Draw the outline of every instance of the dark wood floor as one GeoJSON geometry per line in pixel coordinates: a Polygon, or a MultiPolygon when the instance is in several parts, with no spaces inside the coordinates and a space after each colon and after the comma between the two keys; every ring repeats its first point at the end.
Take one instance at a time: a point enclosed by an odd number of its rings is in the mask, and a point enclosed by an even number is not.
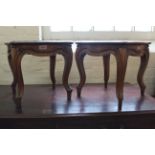
{"type": "Polygon", "coordinates": [[[0,86],[0,128],[155,128],[155,99],[147,94],[142,99],[140,96],[140,91],[138,87],[132,85],[126,84],[124,90],[124,100],[122,110],[118,112],[118,107],[117,100],[115,92],[115,85],[109,84],[108,88],[109,89],[105,90],[103,85],[96,85],[94,84],[90,85],[86,85],[82,92],[82,98],[78,99],[76,96],[76,90],[73,85],[73,93],[71,102],[66,102],[66,92],[62,86],[57,86],[55,92],[50,85],[41,85],[25,86],[25,93],[22,101],[22,105],[17,104],[12,98],[11,90],[9,86],[0,86]]]}

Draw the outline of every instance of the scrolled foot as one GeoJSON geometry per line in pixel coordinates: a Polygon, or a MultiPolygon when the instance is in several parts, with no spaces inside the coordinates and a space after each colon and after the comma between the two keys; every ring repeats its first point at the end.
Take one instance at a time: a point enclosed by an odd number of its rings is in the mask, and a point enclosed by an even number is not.
{"type": "Polygon", "coordinates": [[[123,99],[119,99],[118,104],[118,111],[121,111],[122,109],[122,105],[123,99]]]}
{"type": "Polygon", "coordinates": [[[106,83],[105,81],[105,89],[107,89],[108,85],[107,81],[106,83]]]}
{"type": "Polygon", "coordinates": [[[141,96],[144,97],[145,92],[145,88],[147,87],[145,87],[141,89],[141,96]]]}
{"type": "Polygon", "coordinates": [[[80,98],[81,98],[81,88],[77,87],[77,97],[80,98]]]}
{"type": "Polygon", "coordinates": [[[56,87],[54,83],[52,86],[53,91],[54,90],[55,90],[56,87]]]}
{"type": "Polygon", "coordinates": [[[71,101],[72,89],[68,90],[67,91],[67,101],[71,101]]]}
{"type": "Polygon", "coordinates": [[[11,86],[13,97],[16,97],[16,85],[13,83],[11,86]]]}

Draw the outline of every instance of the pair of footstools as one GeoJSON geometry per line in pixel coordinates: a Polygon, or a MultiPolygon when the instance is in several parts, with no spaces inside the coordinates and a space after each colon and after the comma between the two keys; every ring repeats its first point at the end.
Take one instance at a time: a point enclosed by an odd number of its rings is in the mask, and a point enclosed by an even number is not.
{"type": "MultiPolygon", "coordinates": [[[[121,109],[123,97],[123,91],[124,81],[127,64],[128,57],[129,55],[134,56],[141,56],[141,62],[138,74],[137,80],[141,90],[141,95],[144,96],[145,86],[143,80],[143,76],[148,63],[149,57],[149,42],[142,42],[136,41],[138,42],[129,41],[131,42],[113,41],[108,42],[106,41],[76,41],[77,46],[76,53],[75,52],[76,61],[80,76],[80,82],[77,88],[77,94],[80,98],[82,87],[84,86],[86,79],[85,71],[83,61],[86,54],[94,56],[102,56],[103,58],[105,88],[107,88],[107,84],[109,79],[109,70],[110,54],[113,54],[115,56],[117,64],[117,70],[116,89],[116,93],[118,100],[119,105],[119,109],[121,109]]],[[[24,91],[24,85],[21,64],[22,57],[26,54],[29,54],[39,56],[50,56],[50,76],[53,83],[53,88],[55,88],[55,70],[56,54],[61,54],[64,58],[65,63],[62,80],[65,88],[67,92],[67,100],[70,101],[71,97],[72,90],[68,83],[68,79],[70,72],[72,64],[73,57],[72,46],[73,42],[71,41],[33,41],[28,42],[10,42],[5,44],[8,46],[8,58],[9,62],[13,75],[13,81],[12,86],[13,94],[16,98],[21,99],[23,95],[24,91]]]]}

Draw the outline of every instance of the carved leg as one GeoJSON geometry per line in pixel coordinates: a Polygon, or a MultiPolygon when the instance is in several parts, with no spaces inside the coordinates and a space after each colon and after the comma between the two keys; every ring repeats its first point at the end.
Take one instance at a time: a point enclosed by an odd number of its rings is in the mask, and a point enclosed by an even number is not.
{"type": "Polygon", "coordinates": [[[55,65],[56,59],[56,55],[52,56],[50,56],[50,77],[53,84],[53,89],[55,89],[55,85],[56,81],[55,76],[55,65]]]}
{"type": "Polygon", "coordinates": [[[62,77],[63,84],[67,92],[67,100],[70,101],[71,100],[71,96],[72,90],[69,85],[68,82],[68,80],[72,64],[73,55],[72,50],[73,49],[69,48],[68,49],[63,52],[65,53],[62,53],[62,54],[64,58],[65,64],[63,74],[63,79],[62,77]]]}
{"type": "Polygon", "coordinates": [[[17,101],[18,99],[20,104],[22,97],[24,93],[24,85],[22,71],[21,66],[21,62],[23,55],[23,54],[18,53],[18,54],[15,65],[16,65],[17,77],[17,82],[18,86],[17,89],[17,96],[16,94],[17,101]]]}
{"type": "Polygon", "coordinates": [[[16,96],[16,92],[17,78],[17,74],[15,65],[17,56],[16,49],[14,48],[10,49],[12,48],[8,47],[8,61],[10,66],[11,72],[12,70],[13,79],[12,86],[11,84],[13,96],[14,98],[16,96]]]}
{"type": "Polygon", "coordinates": [[[127,52],[125,48],[121,48],[117,51],[116,55],[117,65],[117,75],[116,90],[116,94],[118,99],[118,103],[119,105],[118,110],[121,110],[122,106],[123,97],[123,93],[124,81],[125,75],[127,64],[128,56],[127,52]]]}
{"type": "Polygon", "coordinates": [[[86,76],[83,62],[84,60],[84,56],[87,54],[82,51],[83,50],[77,49],[76,53],[75,54],[76,61],[78,69],[80,76],[80,82],[78,86],[77,87],[77,96],[80,97],[81,97],[81,92],[82,88],[84,85],[86,80],[86,76]]]}
{"type": "Polygon", "coordinates": [[[107,89],[107,86],[109,78],[109,68],[110,68],[109,64],[110,58],[110,54],[103,56],[103,60],[104,70],[104,79],[105,85],[105,89],[107,89]]]}
{"type": "Polygon", "coordinates": [[[137,80],[141,90],[141,96],[144,96],[145,88],[146,88],[144,83],[143,80],[144,73],[148,64],[149,56],[149,51],[150,50],[146,49],[145,53],[142,57],[141,55],[141,61],[139,70],[137,78],[137,80]]]}

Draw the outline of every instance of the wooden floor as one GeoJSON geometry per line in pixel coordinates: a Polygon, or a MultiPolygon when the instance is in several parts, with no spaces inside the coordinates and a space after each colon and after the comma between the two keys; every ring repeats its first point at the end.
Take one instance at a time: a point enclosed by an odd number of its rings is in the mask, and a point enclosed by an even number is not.
{"type": "Polygon", "coordinates": [[[122,110],[118,112],[118,107],[117,100],[115,92],[115,85],[109,84],[108,88],[109,89],[105,90],[103,85],[96,85],[94,84],[90,85],[86,85],[83,89],[82,94],[82,98],[78,99],[76,95],[76,90],[74,85],[73,88],[72,101],[67,103],[66,98],[66,92],[62,86],[57,86],[55,92],[50,85],[41,85],[25,86],[25,91],[24,96],[22,101],[22,105],[17,104],[12,98],[11,90],[9,86],[0,86],[0,128],[155,128],[155,99],[150,96],[146,94],[142,99],[140,96],[140,91],[138,87],[132,85],[126,84],[124,90],[124,98],[122,110]]]}

